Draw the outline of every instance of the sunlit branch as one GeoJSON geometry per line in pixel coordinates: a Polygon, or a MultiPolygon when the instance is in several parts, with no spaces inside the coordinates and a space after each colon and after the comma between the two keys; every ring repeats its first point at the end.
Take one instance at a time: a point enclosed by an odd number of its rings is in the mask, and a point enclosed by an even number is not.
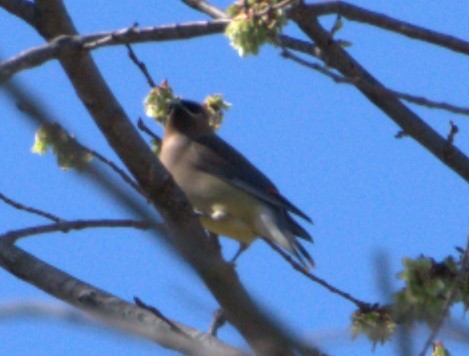
{"type": "Polygon", "coordinates": [[[177,322],[173,321],[176,326],[184,332],[184,336],[180,333],[172,330],[165,321],[158,318],[152,313],[135,305],[118,298],[93,286],[83,282],[48,264],[38,259],[19,248],[0,239],[0,266],[19,278],[28,282],[48,293],[78,308],[93,317],[104,322],[112,327],[156,342],[164,347],[186,354],[201,354],[240,355],[241,352],[223,343],[212,336],[177,322]]]}

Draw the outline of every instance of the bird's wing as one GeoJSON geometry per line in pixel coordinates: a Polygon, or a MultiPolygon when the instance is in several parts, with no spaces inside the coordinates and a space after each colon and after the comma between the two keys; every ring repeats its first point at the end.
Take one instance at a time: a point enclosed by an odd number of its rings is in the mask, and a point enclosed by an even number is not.
{"type": "Polygon", "coordinates": [[[240,153],[234,148],[216,135],[203,135],[193,140],[193,147],[197,155],[196,165],[200,169],[208,173],[212,174],[268,203],[278,207],[283,208],[301,217],[307,221],[312,222],[311,218],[309,217],[279,193],[275,185],[240,153]]]}

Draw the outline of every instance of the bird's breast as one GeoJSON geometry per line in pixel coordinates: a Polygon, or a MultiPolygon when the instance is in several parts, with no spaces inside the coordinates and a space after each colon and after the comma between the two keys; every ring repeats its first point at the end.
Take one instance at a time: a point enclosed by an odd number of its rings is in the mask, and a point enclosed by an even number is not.
{"type": "Polygon", "coordinates": [[[258,199],[233,185],[216,176],[199,169],[197,162],[197,154],[191,146],[190,141],[178,136],[164,139],[160,156],[161,161],[172,175],[178,185],[183,191],[195,209],[202,213],[201,222],[207,229],[217,234],[233,238],[244,243],[250,243],[257,236],[256,229],[256,223],[262,204],[258,199]]]}

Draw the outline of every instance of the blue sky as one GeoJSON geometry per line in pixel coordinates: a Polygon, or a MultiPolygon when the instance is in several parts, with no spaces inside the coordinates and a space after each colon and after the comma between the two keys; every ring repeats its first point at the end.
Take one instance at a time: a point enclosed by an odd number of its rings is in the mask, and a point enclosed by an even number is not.
{"type": "MultiPolygon", "coordinates": [[[[283,194],[313,218],[315,225],[306,226],[315,239],[315,244],[307,246],[317,263],[316,274],[364,301],[385,302],[389,300],[380,289],[376,257],[385,255],[394,289],[402,285],[394,278],[401,269],[401,258],[424,254],[440,259],[454,252],[454,247],[464,245],[469,229],[469,192],[464,181],[411,139],[395,140],[398,127],[351,86],[334,84],[330,79],[281,58],[277,48],[265,47],[258,56],[241,59],[221,34],[185,42],[157,43],[134,46],[136,53],[147,64],[155,81],[169,80],[176,93],[188,99],[203,100],[207,94],[222,93],[232,105],[218,134],[235,146],[275,182],[283,194]]],[[[101,230],[32,237],[20,242],[21,247],[63,270],[127,300],[136,296],[158,308],[169,317],[203,330],[207,329],[217,305],[194,273],[168,248],[149,234],[127,230],[101,230]]],[[[371,345],[362,338],[352,342],[349,335],[350,316],[356,307],[301,276],[262,242],[256,242],[241,258],[238,265],[240,277],[253,296],[276,318],[329,353],[336,355],[361,355],[371,353],[371,345]]],[[[36,128],[2,92],[0,96],[0,112],[3,122],[0,187],[2,193],[25,204],[46,210],[67,219],[126,218],[130,213],[88,179],[73,171],[60,171],[52,155],[38,157],[30,152],[36,128]]],[[[346,21],[337,37],[354,43],[349,52],[373,74],[391,88],[465,106],[469,95],[469,60],[462,55],[367,26],[346,21]]],[[[11,355],[100,354],[129,355],[172,354],[149,342],[95,329],[36,319],[0,321],[1,353],[11,355]]],[[[127,27],[136,22],[141,26],[153,26],[207,19],[176,1],[83,1],[65,3],[79,31],[84,34],[127,27]]],[[[79,141],[118,162],[85,110],[56,62],[50,62],[36,69],[22,72],[14,78],[46,104],[54,118],[75,134],[79,141]]],[[[375,2],[362,0],[355,4],[461,38],[469,38],[468,4],[464,2],[408,1],[375,2]]],[[[130,61],[123,46],[97,50],[93,55],[112,90],[131,118],[144,117],[142,102],[149,89],[142,75],[130,61]]],[[[26,25],[0,9],[0,22],[9,35],[0,35],[0,56],[6,58],[44,42],[26,25]]],[[[445,136],[451,119],[461,128],[455,143],[464,151],[469,153],[468,118],[441,111],[412,106],[413,110],[445,136]]],[[[47,295],[0,269],[0,303],[21,300],[54,301],[47,295]]],[[[47,222],[0,203],[1,232],[47,222]]],[[[243,341],[231,327],[225,327],[219,335],[230,344],[243,347],[243,341]]],[[[395,354],[395,345],[390,343],[375,350],[375,355],[395,354]]],[[[448,345],[455,355],[464,351],[464,345],[449,338],[448,345]]],[[[418,332],[415,347],[420,352],[426,330],[418,332]]],[[[223,247],[230,257],[237,245],[226,240],[223,247]]],[[[302,36],[292,25],[285,32],[294,36],[302,36]]],[[[328,17],[324,23],[329,29],[334,19],[328,17]]],[[[223,7],[229,3],[221,0],[218,5],[223,7]]]]}

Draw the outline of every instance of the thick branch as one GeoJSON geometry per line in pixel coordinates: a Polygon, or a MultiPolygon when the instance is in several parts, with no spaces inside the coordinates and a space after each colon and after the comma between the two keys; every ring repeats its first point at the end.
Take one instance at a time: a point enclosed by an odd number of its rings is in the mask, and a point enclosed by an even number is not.
{"type": "Polygon", "coordinates": [[[394,32],[404,35],[411,38],[416,39],[437,45],[451,50],[457,52],[465,54],[469,54],[469,42],[455,37],[402,21],[393,18],[382,14],[371,11],[343,1],[325,1],[308,5],[302,8],[305,17],[316,17],[329,14],[338,14],[350,20],[365,23],[394,32]]]}
{"type": "Polygon", "coordinates": [[[385,88],[382,84],[369,73],[341,47],[335,43],[328,32],[319,24],[318,20],[310,15],[305,7],[299,5],[291,14],[292,18],[309,38],[310,37],[323,52],[329,65],[335,68],[348,78],[352,78],[363,85],[358,84],[357,87],[368,99],[384,112],[408,134],[426,148],[445,164],[467,181],[469,181],[469,159],[459,150],[455,147],[452,147],[451,155],[446,155],[447,147],[446,140],[403,104],[396,97],[383,96],[370,89],[368,86],[385,88]]]}
{"type": "Polygon", "coordinates": [[[38,259],[19,248],[0,240],[0,266],[19,278],[72,305],[113,327],[156,342],[165,347],[187,354],[210,354],[235,355],[241,353],[211,336],[179,323],[172,321],[185,333],[183,334],[173,331],[167,323],[146,310],[129,303],[79,280],[38,259]]]}
{"type": "Polygon", "coordinates": [[[31,25],[34,25],[35,8],[34,4],[30,1],[22,0],[0,0],[0,7],[4,8],[5,10],[22,19],[31,25]]]}

